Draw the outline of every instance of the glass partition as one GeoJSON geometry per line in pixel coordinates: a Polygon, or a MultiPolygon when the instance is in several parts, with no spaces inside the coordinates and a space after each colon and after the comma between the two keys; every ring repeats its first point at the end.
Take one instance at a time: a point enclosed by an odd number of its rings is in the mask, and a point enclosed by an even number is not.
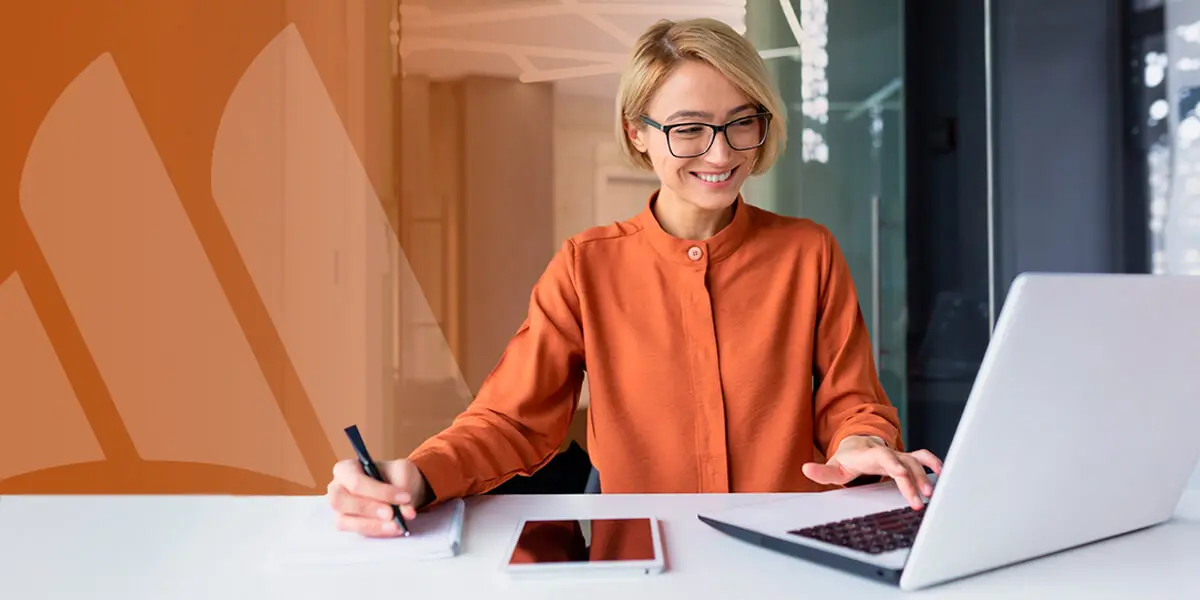
{"type": "Polygon", "coordinates": [[[1200,274],[1200,169],[1200,55],[1200,0],[1183,0],[1165,2],[1135,2],[1135,15],[1141,27],[1136,31],[1135,42],[1140,42],[1142,101],[1141,128],[1146,156],[1146,183],[1150,208],[1149,224],[1153,273],[1200,274]]]}
{"type": "Polygon", "coordinates": [[[789,109],[789,149],[776,169],[747,187],[747,201],[780,213],[809,218],[829,228],[837,239],[849,263],[876,354],[876,362],[884,388],[907,426],[906,297],[904,75],[904,0],[761,0],[747,2],[747,35],[761,49],[800,45],[798,57],[768,61],[789,109]]]}

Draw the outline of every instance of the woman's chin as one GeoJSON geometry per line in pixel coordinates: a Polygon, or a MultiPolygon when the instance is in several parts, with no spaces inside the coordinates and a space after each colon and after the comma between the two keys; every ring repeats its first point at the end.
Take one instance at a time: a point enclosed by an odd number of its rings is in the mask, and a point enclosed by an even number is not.
{"type": "Polygon", "coordinates": [[[688,178],[664,187],[669,188],[671,195],[701,210],[708,211],[720,211],[728,208],[734,204],[740,192],[742,181],[739,177],[737,180],[730,179],[725,185],[713,185],[703,182],[692,176],[688,176],[688,178]]]}
{"type": "Polygon", "coordinates": [[[703,188],[688,190],[691,192],[687,198],[690,203],[701,209],[711,211],[718,211],[731,207],[736,201],[740,188],[732,186],[718,190],[703,188]]]}

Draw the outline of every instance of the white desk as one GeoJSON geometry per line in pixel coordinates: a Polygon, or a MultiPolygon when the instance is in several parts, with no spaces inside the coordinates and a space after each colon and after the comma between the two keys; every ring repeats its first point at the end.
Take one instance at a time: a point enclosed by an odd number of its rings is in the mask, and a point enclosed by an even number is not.
{"type": "Polygon", "coordinates": [[[570,599],[733,598],[760,600],[771,598],[963,598],[1200,599],[1200,492],[1191,490],[1180,505],[1176,520],[1150,530],[911,594],[780,555],[729,538],[695,519],[697,511],[763,500],[763,495],[486,497],[470,500],[464,532],[464,554],[452,560],[388,566],[316,569],[284,576],[270,573],[260,565],[278,534],[325,499],[318,497],[156,497],[6,496],[0,499],[0,597],[24,600],[45,598],[198,599],[340,599],[559,598],[565,591],[570,599]],[[498,570],[506,542],[520,517],[639,516],[651,513],[663,519],[668,573],[631,580],[574,582],[509,582],[498,570]]]}

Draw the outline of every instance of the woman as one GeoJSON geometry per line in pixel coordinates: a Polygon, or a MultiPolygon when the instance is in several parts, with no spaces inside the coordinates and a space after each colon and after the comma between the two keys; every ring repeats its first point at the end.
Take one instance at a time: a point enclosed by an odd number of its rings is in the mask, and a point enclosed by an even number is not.
{"type": "Polygon", "coordinates": [[[589,451],[606,493],[796,492],[829,490],[863,476],[890,476],[915,509],[933,492],[924,467],[940,472],[941,462],[927,451],[903,452],[898,417],[877,379],[869,339],[847,265],[829,230],[810,221],[773,214],[744,202],[739,192],[747,177],[768,170],[785,146],[785,110],[755,49],[727,25],[710,19],[657,23],[639,38],[619,89],[619,135],[630,159],[657,174],[662,185],[641,213],[629,221],[588,229],[565,242],[533,289],[528,316],[467,410],[449,427],[423,444],[406,459],[382,464],[389,485],[367,479],[355,461],[338,463],[328,493],[342,528],[368,535],[396,535],[387,503],[398,503],[408,518],[416,517],[416,509],[444,499],[483,493],[516,475],[532,473],[555,456],[575,410],[586,367],[591,395],[588,428],[589,451]]]}

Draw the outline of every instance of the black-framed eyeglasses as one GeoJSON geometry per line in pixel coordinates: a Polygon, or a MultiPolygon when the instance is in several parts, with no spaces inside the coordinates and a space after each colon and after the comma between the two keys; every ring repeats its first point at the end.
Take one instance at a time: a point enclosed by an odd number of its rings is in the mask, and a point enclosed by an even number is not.
{"type": "Polygon", "coordinates": [[[693,158],[703,155],[709,151],[718,133],[723,133],[730,148],[739,151],[751,150],[762,146],[765,142],[772,115],[768,112],[761,112],[756,114],[737,118],[723,125],[694,122],[663,125],[645,116],[640,117],[643,122],[663,132],[667,139],[669,152],[676,158],[693,158]]]}

